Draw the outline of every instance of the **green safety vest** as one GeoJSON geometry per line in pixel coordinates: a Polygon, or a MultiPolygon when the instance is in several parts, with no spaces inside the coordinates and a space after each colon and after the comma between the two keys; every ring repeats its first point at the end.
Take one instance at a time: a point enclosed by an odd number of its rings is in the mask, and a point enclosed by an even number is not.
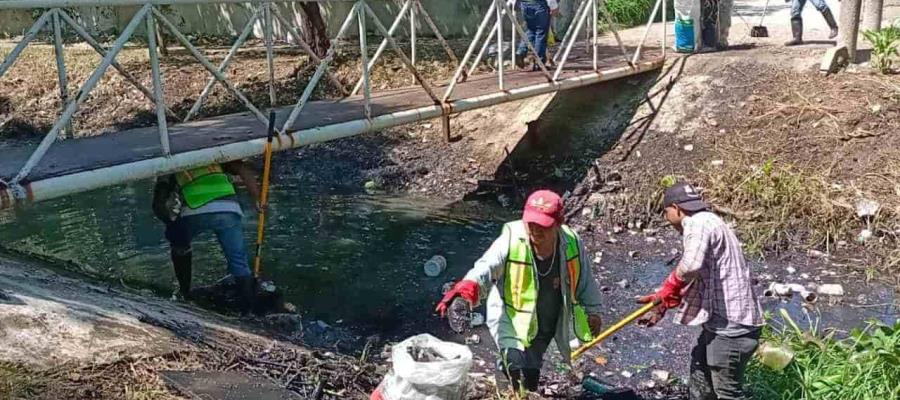
{"type": "MultiPolygon", "coordinates": [[[[515,221],[505,224],[504,229],[509,229],[510,241],[505,273],[504,294],[506,312],[512,322],[517,339],[523,343],[524,347],[528,347],[538,331],[536,312],[538,289],[532,249],[523,221],[515,221]]],[[[573,307],[573,324],[575,336],[584,343],[593,339],[586,312],[582,306],[578,304],[576,290],[581,270],[580,258],[576,235],[568,226],[562,225],[562,232],[566,241],[566,265],[569,277],[570,296],[573,307]]]]}
{"type": "Polygon", "coordinates": [[[236,194],[233,184],[224,172],[221,166],[217,164],[213,164],[207,166],[194,168],[189,170],[180,172],[176,174],[176,180],[181,190],[182,195],[188,207],[195,209],[200,207],[212,201],[227,196],[236,194]]]}

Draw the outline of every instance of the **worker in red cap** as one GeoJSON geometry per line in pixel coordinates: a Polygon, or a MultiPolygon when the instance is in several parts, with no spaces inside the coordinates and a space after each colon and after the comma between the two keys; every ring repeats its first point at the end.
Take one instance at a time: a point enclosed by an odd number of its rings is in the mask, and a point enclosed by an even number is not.
{"type": "Polygon", "coordinates": [[[466,300],[472,308],[478,306],[482,300],[487,299],[486,323],[499,350],[498,371],[504,375],[516,391],[537,391],[543,357],[550,342],[554,340],[565,361],[570,361],[571,348],[580,342],[589,342],[600,330],[600,294],[592,273],[590,260],[578,235],[564,223],[564,207],[560,196],[549,190],[540,190],[531,194],[526,201],[522,219],[504,224],[501,234],[463,279],[444,295],[436,310],[443,318],[451,301],[458,296],[466,300]]]}

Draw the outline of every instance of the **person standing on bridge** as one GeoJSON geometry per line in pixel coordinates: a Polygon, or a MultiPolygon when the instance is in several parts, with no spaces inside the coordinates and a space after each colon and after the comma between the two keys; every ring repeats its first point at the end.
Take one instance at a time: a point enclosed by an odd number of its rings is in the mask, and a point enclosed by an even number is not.
{"type": "Polygon", "coordinates": [[[692,326],[701,325],[702,331],[691,353],[689,391],[691,400],[719,399],[724,400],[742,400],[749,399],[743,389],[743,373],[748,362],[758,345],[763,320],[761,307],[753,290],[749,268],[745,262],[740,243],[731,228],[717,215],[709,211],[709,207],[693,187],[685,182],[679,182],[666,190],[663,201],[665,219],[678,231],[683,234],[683,252],[681,260],[656,293],[638,298],[639,303],[661,302],[639,324],[651,327],[661,320],[668,309],[681,306],[675,317],[675,323],[692,326]]]}
{"type": "MultiPolygon", "coordinates": [[[[792,40],[785,43],[785,46],[794,46],[803,44],[803,27],[802,12],[807,0],[791,0],[791,18],[792,40]]],[[[825,0],[810,0],[816,9],[821,13],[830,29],[828,39],[834,39],[838,34],[838,25],[825,0]]]]}
{"type": "Polygon", "coordinates": [[[601,329],[600,306],[600,293],[592,274],[590,260],[577,233],[564,224],[563,202],[557,193],[542,189],[530,195],[526,202],[522,219],[505,224],[500,235],[462,280],[446,293],[435,310],[443,317],[453,298],[462,297],[472,308],[487,298],[487,325],[499,349],[498,372],[502,372],[516,390],[537,391],[544,354],[552,339],[565,360],[570,361],[570,342],[576,339],[585,342],[590,341],[601,329]]]}
{"type": "MultiPolygon", "coordinates": [[[[525,40],[531,43],[542,62],[547,63],[546,53],[547,49],[548,35],[550,30],[551,16],[558,15],[559,5],[557,0],[518,0],[520,4],[520,10],[526,25],[526,33],[527,37],[520,42],[516,51],[516,59],[517,67],[522,68],[528,67],[525,60],[528,49],[525,40]]],[[[536,59],[531,67],[531,71],[539,71],[538,61],[536,59]]]]}
{"type": "Polygon", "coordinates": [[[192,239],[200,233],[211,232],[215,234],[225,256],[229,274],[235,278],[238,290],[241,312],[248,312],[251,308],[254,296],[254,280],[250,269],[242,227],[243,212],[236,199],[236,190],[228,174],[239,176],[254,199],[259,200],[259,189],[256,182],[256,174],[242,160],[224,164],[213,164],[158,178],[154,188],[153,210],[157,217],[166,224],[165,235],[170,244],[171,258],[179,288],[177,294],[184,299],[190,299],[192,272],[192,239]]]}

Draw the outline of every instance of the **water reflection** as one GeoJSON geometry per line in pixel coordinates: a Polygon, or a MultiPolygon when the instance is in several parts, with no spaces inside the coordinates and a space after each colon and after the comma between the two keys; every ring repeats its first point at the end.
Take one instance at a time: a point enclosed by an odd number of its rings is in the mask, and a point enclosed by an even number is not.
{"type": "MultiPolygon", "coordinates": [[[[279,172],[272,190],[264,263],[264,275],[271,277],[287,292],[287,298],[309,317],[332,322],[341,320],[363,330],[379,330],[387,334],[396,329],[405,329],[429,314],[444,282],[465,272],[496,235],[503,221],[515,218],[515,214],[482,204],[466,203],[447,205],[416,198],[364,194],[358,188],[334,187],[300,178],[309,176],[284,169],[279,172]],[[435,254],[442,254],[448,259],[448,270],[440,278],[428,278],[422,272],[422,263],[435,254]]],[[[161,224],[153,217],[150,207],[152,183],[145,181],[72,196],[0,213],[0,233],[4,246],[73,261],[90,273],[151,287],[163,294],[175,287],[161,224]]],[[[195,280],[198,284],[213,282],[225,273],[224,261],[214,237],[206,234],[194,242],[195,280]]],[[[244,220],[246,241],[251,248],[255,237],[256,215],[248,212],[244,220]]],[[[244,210],[251,210],[249,198],[240,197],[244,210]]]]}

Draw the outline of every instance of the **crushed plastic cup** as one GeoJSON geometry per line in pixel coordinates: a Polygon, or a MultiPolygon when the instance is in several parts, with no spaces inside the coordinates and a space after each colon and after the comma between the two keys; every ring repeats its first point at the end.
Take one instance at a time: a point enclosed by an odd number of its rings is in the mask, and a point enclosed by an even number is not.
{"type": "Polygon", "coordinates": [[[444,257],[439,255],[435,255],[425,263],[423,268],[426,276],[433,277],[437,277],[446,269],[447,265],[447,261],[444,257]]]}
{"type": "Polygon", "coordinates": [[[766,342],[759,345],[757,352],[757,356],[762,364],[776,371],[782,371],[793,360],[794,352],[789,348],[785,346],[781,346],[766,342]]]}

